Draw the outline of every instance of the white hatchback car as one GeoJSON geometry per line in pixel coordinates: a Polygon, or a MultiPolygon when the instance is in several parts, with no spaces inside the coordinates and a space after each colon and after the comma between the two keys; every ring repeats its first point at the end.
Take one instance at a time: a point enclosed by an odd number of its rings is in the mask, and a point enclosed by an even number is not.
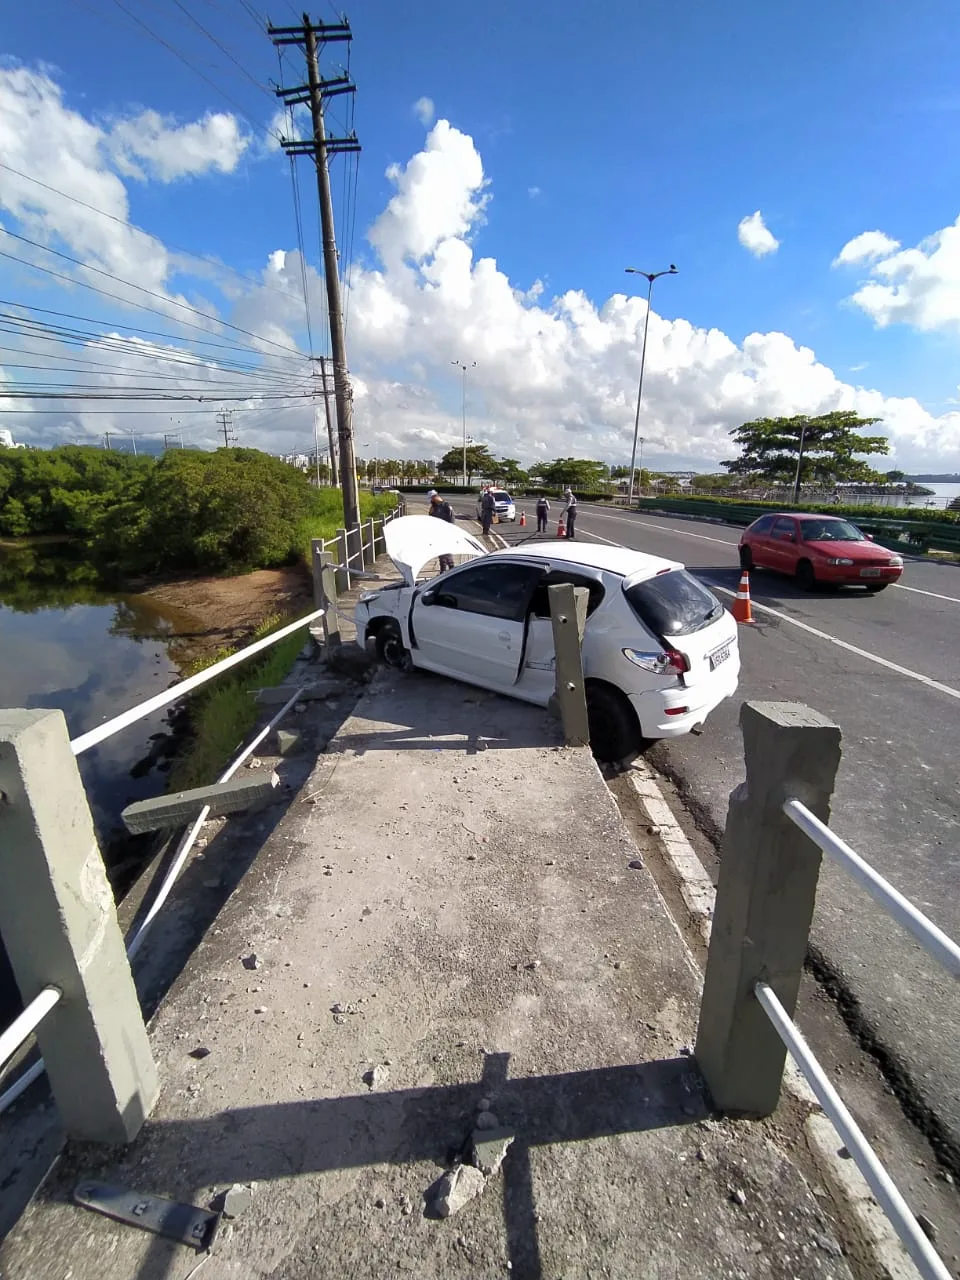
{"type": "Polygon", "coordinates": [[[464,529],[430,517],[410,515],[386,525],[386,546],[403,580],[363,595],[356,609],[357,637],[375,643],[379,657],[390,665],[422,668],[546,707],[555,690],[555,657],[547,587],[557,582],[586,587],[589,593],[583,657],[592,746],[599,759],[617,761],[633,754],[648,740],[679,736],[700,728],[711,711],[737,689],[740,663],[736,623],[717,598],[679,563],[625,548],[585,543],[549,542],[492,553],[464,529]],[[417,581],[424,564],[442,554],[469,556],[472,560],[429,580],[417,581]]]}

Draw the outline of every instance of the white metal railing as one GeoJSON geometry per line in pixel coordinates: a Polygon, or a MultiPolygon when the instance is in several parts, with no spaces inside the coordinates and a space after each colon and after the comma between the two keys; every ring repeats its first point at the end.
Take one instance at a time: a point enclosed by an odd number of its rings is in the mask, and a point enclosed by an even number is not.
{"type": "MultiPolygon", "coordinates": [[[[211,679],[323,616],[325,610],[320,608],[203,670],[71,741],[72,753],[77,756],[139,720],[183,697],[211,679]]],[[[137,954],[148,930],[166,901],[209,814],[209,807],[204,807],[184,836],[150,906],[125,948],[129,960],[137,954]]],[[[63,995],[57,987],[49,986],[41,992],[0,1036],[0,1068],[16,1053],[63,995]]],[[[241,751],[218,779],[218,783],[226,783],[283,718],[301,695],[299,687],[283,706],[241,751]]],[[[359,535],[359,547],[341,567],[357,576],[348,566],[359,555],[362,566],[367,550],[371,561],[375,560],[378,522],[381,536],[384,526],[401,514],[403,508],[399,505],[394,511],[351,532],[359,535]],[[368,538],[364,542],[364,529],[368,529],[368,538]]],[[[0,1095],[0,1114],[13,1104],[46,1069],[42,1057],[0,1095]]],[[[322,540],[323,550],[338,545],[339,538],[322,540]]]]}
{"type": "Polygon", "coordinates": [[[951,1275],[920,1227],[916,1218],[823,1070],[810,1047],[769,985],[759,981],[754,988],[754,994],[780,1038],[801,1071],[864,1177],[878,1204],[889,1220],[924,1280],[951,1280],[951,1275]]]}
{"type": "Polygon", "coordinates": [[[94,729],[71,740],[72,753],[77,756],[139,720],[179,699],[220,674],[307,625],[324,614],[325,609],[316,609],[310,613],[214,664],[191,677],[178,682],[169,689],[131,708],[94,729]]]}
{"type": "Polygon", "coordinates": [[[25,1042],[42,1020],[56,1005],[63,996],[59,988],[51,985],[44,988],[27,1006],[8,1028],[0,1034],[0,1070],[25,1042]]]}
{"type": "MultiPolygon", "coordinates": [[[[823,1070],[807,1042],[770,986],[762,980],[754,985],[754,993],[769,1020],[829,1117],[924,1280],[950,1280],[950,1275],[904,1199],[823,1070]]],[[[784,814],[828,856],[838,863],[955,978],[960,978],[960,947],[797,799],[789,799],[782,805],[784,814]]]]}
{"type": "Polygon", "coordinates": [[[956,978],[960,978],[960,946],[941,930],[911,902],[884,879],[878,872],[798,800],[787,800],[783,806],[784,813],[826,854],[845,870],[899,923],[936,959],[956,978]]]}

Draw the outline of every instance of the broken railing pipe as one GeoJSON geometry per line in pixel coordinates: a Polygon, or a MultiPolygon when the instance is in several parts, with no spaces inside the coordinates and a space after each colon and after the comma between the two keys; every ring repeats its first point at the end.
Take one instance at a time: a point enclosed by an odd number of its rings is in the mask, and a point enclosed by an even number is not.
{"type": "Polygon", "coordinates": [[[308,614],[205,669],[197,674],[179,682],[167,690],[115,717],[96,728],[73,739],[70,744],[75,757],[150,714],[176,701],[216,676],[299,630],[323,615],[324,609],[316,609],[308,614]]]}

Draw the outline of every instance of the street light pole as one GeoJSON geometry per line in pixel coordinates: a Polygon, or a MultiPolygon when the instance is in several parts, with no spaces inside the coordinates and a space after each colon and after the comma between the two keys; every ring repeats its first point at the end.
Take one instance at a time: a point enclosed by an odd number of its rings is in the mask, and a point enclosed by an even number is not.
{"type": "Polygon", "coordinates": [[[462,479],[463,489],[467,488],[467,442],[465,400],[466,376],[468,368],[476,368],[476,361],[472,362],[469,366],[464,362],[452,360],[452,364],[460,369],[462,373],[462,387],[461,402],[462,424],[463,453],[462,458],[462,479]]]}
{"type": "Polygon", "coordinates": [[[647,308],[645,317],[635,419],[635,423],[628,492],[628,506],[634,499],[635,468],[639,435],[639,424],[645,362],[653,286],[655,280],[665,275],[677,274],[679,269],[672,263],[668,269],[652,273],[629,267],[624,270],[628,273],[639,274],[648,280],[647,308]]]}
{"type": "Polygon", "coordinates": [[[799,505],[799,500],[801,484],[801,470],[805,438],[806,423],[802,423],[801,430],[793,496],[793,505],[799,505]]]}

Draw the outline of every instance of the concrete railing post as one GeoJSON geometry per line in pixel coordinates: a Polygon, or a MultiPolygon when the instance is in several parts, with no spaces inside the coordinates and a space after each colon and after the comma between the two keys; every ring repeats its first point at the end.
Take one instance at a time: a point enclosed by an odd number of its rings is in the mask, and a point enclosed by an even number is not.
{"type": "Polygon", "coordinates": [[[718,1111],[758,1117],[772,1113],[778,1105],[786,1049],[753,994],[757,980],[768,982],[790,1015],[794,1014],[815,901],[821,858],[820,849],[783,814],[783,802],[795,797],[826,823],[841,753],[841,729],[820,714],[800,704],[761,702],[743,704],[740,719],[745,751],[746,781],[731,792],[726,828],[721,845],[719,878],[695,1051],[696,1058],[718,1111]]]}
{"type": "Polygon", "coordinates": [[[112,1144],[129,1142],[135,1137],[158,1097],[158,1080],[101,855],[63,714],[57,710],[0,710],[0,930],[23,1000],[29,1002],[47,985],[59,987],[64,997],[40,1024],[36,1034],[64,1128],[72,1137],[112,1144]]]}
{"type": "Polygon", "coordinates": [[[368,549],[368,559],[365,563],[372,567],[377,557],[376,546],[375,522],[373,517],[370,517],[367,522],[367,532],[366,541],[368,549]]]}
{"type": "Polygon", "coordinates": [[[556,686],[555,695],[567,745],[585,745],[589,743],[589,728],[585,695],[581,648],[586,618],[589,593],[585,587],[574,587],[568,583],[549,586],[548,591],[556,661],[556,686]]]}
{"type": "Polygon", "coordinates": [[[324,646],[328,651],[340,646],[341,640],[337,607],[337,577],[332,555],[323,550],[323,541],[315,538],[312,543],[312,564],[315,607],[325,609],[324,615],[320,620],[324,646]]]}
{"type": "Polygon", "coordinates": [[[375,521],[374,530],[374,559],[385,553],[385,520],[382,516],[375,521]]]}
{"type": "Polygon", "coordinates": [[[336,533],[337,561],[338,567],[336,571],[336,586],[339,593],[350,589],[349,565],[349,540],[347,530],[341,527],[336,533]]]}

